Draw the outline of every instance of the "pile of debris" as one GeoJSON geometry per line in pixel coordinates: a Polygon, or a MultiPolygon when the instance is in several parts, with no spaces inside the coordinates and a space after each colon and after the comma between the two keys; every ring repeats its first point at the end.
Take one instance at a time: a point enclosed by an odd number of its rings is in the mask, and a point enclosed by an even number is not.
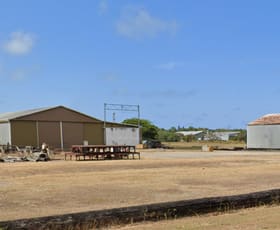
{"type": "Polygon", "coordinates": [[[21,162],[30,161],[28,162],[49,161],[50,159],[50,155],[48,146],[44,143],[43,142],[42,148],[38,150],[39,149],[33,149],[32,147],[28,146],[27,146],[23,149],[18,148],[17,146],[5,145],[0,146],[0,162],[7,162],[11,163],[16,162],[21,162]]]}

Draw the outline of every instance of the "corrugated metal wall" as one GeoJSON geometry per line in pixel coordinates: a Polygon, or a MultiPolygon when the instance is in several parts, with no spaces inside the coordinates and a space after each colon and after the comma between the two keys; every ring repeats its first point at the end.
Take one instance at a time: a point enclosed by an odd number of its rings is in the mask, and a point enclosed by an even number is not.
{"type": "Polygon", "coordinates": [[[60,127],[60,122],[43,122],[41,121],[37,123],[38,125],[38,147],[40,147],[44,141],[46,143],[52,148],[54,147],[56,148],[60,148],[61,146],[60,127]]]}
{"type": "Polygon", "coordinates": [[[103,123],[85,123],[84,126],[84,140],[88,141],[88,144],[93,145],[103,145],[104,143],[104,130],[103,123]]]}
{"type": "Polygon", "coordinates": [[[247,126],[247,148],[256,149],[280,149],[280,125],[251,125],[247,126]]]}
{"type": "Polygon", "coordinates": [[[0,144],[2,145],[6,145],[7,143],[11,144],[11,140],[10,127],[10,123],[0,123],[0,144]]]}
{"type": "Polygon", "coordinates": [[[11,144],[19,146],[26,146],[28,145],[33,146],[37,146],[37,131],[36,122],[28,121],[12,121],[11,124],[11,144]]]}
{"type": "Polygon", "coordinates": [[[116,127],[112,128],[106,128],[106,144],[109,145],[135,145],[139,144],[140,139],[139,134],[139,128],[117,127],[119,128],[116,127]]]}
{"type": "MultiPolygon", "coordinates": [[[[88,141],[88,144],[97,145],[104,145],[104,132],[103,123],[86,123],[64,122],[38,121],[12,121],[11,129],[12,133],[12,138],[9,142],[15,145],[21,146],[23,147],[29,145],[36,147],[40,147],[44,141],[46,143],[52,148],[69,148],[73,145],[78,144],[83,144],[84,141],[88,141]]],[[[3,140],[3,144],[7,144],[7,139],[9,135],[8,131],[9,129],[8,127],[0,126],[5,132],[0,132],[3,137],[0,136],[3,140]]]]}
{"type": "Polygon", "coordinates": [[[63,144],[64,148],[69,148],[73,145],[82,145],[83,143],[84,138],[83,135],[83,125],[84,124],[80,123],[62,122],[63,138],[63,144]]]}

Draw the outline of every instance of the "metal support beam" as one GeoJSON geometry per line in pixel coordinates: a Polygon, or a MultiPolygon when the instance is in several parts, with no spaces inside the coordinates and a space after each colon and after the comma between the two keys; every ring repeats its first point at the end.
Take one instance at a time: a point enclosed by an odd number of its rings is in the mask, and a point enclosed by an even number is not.
{"type": "Polygon", "coordinates": [[[36,132],[37,144],[37,148],[41,147],[40,146],[40,142],[39,144],[40,141],[39,132],[39,123],[40,122],[36,121],[36,132]]]}
{"type": "Polygon", "coordinates": [[[64,141],[63,138],[64,140],[63,135],[63,124],[61,120],[60,122],[60,131],[61,145],[61,149],[63,152],[64,148],[64,141]]]}

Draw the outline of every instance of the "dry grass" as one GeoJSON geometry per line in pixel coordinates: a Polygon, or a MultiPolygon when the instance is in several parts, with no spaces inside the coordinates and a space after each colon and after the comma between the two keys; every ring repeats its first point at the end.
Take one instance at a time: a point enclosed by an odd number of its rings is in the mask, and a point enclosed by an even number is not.
{"type": "Polygon", "coordinates": [[[277,230],[280,228],[279,219],[280,206],[270,207],[263,207],[241,210],[235,212],[227,213],[220,215],[209,215],[178,219],[179,220],[172,220],[153,223],[136,224],[128,226],[122,227],[113,227],[113,229],[128,230],[168,230],[172,229],[183,230],[257,230],[261,229],[272,230],[277,230]]]}
{"type": "Polygon", "coordinates": [[[201,148],[204,144],[205,145],[211,146],[217,149],[225,149],[242,148],[246,148],[246,143],[242,142],[230,141],[194,141],[192,142],[164,142],[165,145],[176,149],[188,149],[201,150],[201,148]]]}
{"type": "Polygon", "coordinates": [[[43,216],[109,208],[135,205],[147,203],[153,203],[205,197],[230,195],[257,191],[275,188],[280,188],[279,172],[280,164],[280,156],[276,154],[272,155],[256,156],[236,156],[218,157],[203,159],[146,159],[130,161],[121,160],[117,161],[63,161],[11,163],[1,164],[0,171],[0,220],[9,220],[32,217],[43,216]]]}

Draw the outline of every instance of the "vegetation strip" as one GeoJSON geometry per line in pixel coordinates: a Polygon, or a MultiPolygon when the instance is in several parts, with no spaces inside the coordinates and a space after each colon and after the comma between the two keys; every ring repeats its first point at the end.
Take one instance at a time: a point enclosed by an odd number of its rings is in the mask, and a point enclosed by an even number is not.
{"type": "Polygon", "coordinates": [[[0,229],[6,230],[11,229],[25,229],[32,230],[53,229],[57,230],[64,229],[68,230],[77,229],[82,230],[87,229],[107,227],[114,225],[128,224],[137,222],[150,221],[156,221],[203,214],[214,212],[222,212],[265,205],[278,204],[280,200],[280,189],[271,190],[233,196],[215,197],[181,201],[153,204],[129,207],[79,213],[45,217],[0,222],[0,229]]]}

